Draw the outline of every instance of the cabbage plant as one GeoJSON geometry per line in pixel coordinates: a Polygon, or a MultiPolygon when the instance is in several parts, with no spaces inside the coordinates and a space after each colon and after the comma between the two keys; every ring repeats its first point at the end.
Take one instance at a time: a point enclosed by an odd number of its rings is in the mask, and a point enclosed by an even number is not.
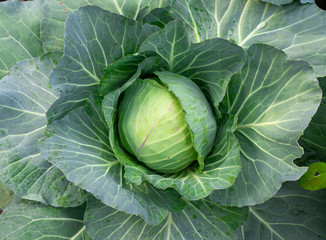
{"type": "Polygon", "coordinates": [[[325,179],[326,139],[325,97],[326,85],[326,13],[310,1],[242,0],[144,0],[140,1],[106,0],[37,0],[25,2],[11,0],[0,4],[0,174],[1,186],[0,207],[5,209],[0,216],[0,239],[97,239],[140,239],[210,240],[235,239],[325,239],[324,218],[326,211],[325,179]]]}

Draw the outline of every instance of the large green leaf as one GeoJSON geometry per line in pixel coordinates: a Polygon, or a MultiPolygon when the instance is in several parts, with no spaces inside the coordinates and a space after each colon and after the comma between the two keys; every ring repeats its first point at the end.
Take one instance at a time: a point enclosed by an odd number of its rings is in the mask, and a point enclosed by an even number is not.
{"type": "Polygon", "coordinates": [[[198,154],[198,158],[199,166],[198,170],[201,171],[204,167],[204,160],[213,147],[213,143],[216,136],[216,119],[208,102],[203,93],[200,89],[194,82],[187,78],[183,76],[169,72],[155,72],[163,84],[167,85],[169,91],[173,92],[178,99],[181,104],[182,109],[185,113],[185,117],[187,125],[191,132],[194,147],[198,154]]]}
{"type": "Polygon", "coordinates": [[[140,166],[133,166],[127,165],[125,176],[128,181],[138,183],[144,180],[146,180],[153,184],[155,187],[164,189],[170,187],[174,188],[185,198],[189,200],[196,200],[207,197],[214,189],[222,189],[230,187],[234,182],[240,170],[239,147],[238,142],[233,133],[236,125],[236,118],[231,116],[226,116],[219,121],[219,128],[216,137],[216,141],[210,155],[205,160],[205,165],[203,170],[200,174],[189,168],[172,175],[170,174],[160,175],[145,168],[140,166]]]}
{"type": "Polygon", "coordinates": [[[320,240],[326,238],[325,218],[326,214],[326,190],[311,192],[300,188],[297,182],[285,182],[280,191],[272,199],[261,205],[249,207],[249,218],[245,225],[239,229],[238,240],[245,240],[260,239],[269,240],[286,240],[290,239],[305,240],[320,240]]]}
{"type": "Polygon", "coordinates": [[[243,69],[231,79],[226,97],[223,102],[223,112],[228,112],[238,117],[238,123],[235,134],[240,144],[241,159],[242,169],[233,186],[227,190],[215,191],[211,196],[212,200],[224,205],[241,206],[262,203],[272,197],[281,186],[284,181],[296,180],[305,172],[307,168],[299,168],[293,163],[294,159],[300,157],[303,152],[297,141],[316,111],[321,99],[321,91],[312,69],[306,62],[289,60],[285,53],[269,45],[258,44],[250,47],[247,52],[247,60],[243,69]]]}
{"type": "Polygon", "coordinates": [[[166,26],[166,28],[153,34],[141,46],[139,52],[149,55],[156,54],[166,61],[167,66],[167,70],[182,75],[189,78],[195,82],[202,90],[216,108],[224,95],[227,84],[232,75],[237,72],[242,68],[244,61],[244,52],[241,48],[230,42],[222,39],[215,39],[209,40],[196,44],[191,44],[188,34],[188,26],[180,21],[173,21],[166,26]]]}
{"type": "Polygon", "coordinates": [[[0,179],[11,189],[19,196],[26,199],[38,201],[55,206],[77,206],[84,202],[83,191],[66,180],[62,172],[44,159],[38,151],[39,141],[44,135],[47,122],[45,113],[50,106],[57,98],[57,97],[50,85],[48,77],[61,56],[61,53],[51,53],[39,58],[29,60],[25,60],[16,64],[7,75],[0,82],[0,179]]]}
{"type": "Polygon", "coordinates": [[[87,6],[79,9],[75,12],[70,14],[65,24],[65,43],[64,54],[58,65],[54,70],[50,78],[51,85],[62,94],[62,98],[54,103],[47,115],[50,120],[54,120],[63,117],[68,111],[83,105],[87,97],[98,92],[98,86],[104,74],[104,69],[111,63],[129,54],[132,54],[138,51],[139,46],[152,32],[157,30],[157,27],[148,25],[142,26],[134,20],[118,15],[94,6],[87,6]]]}
{"type": "Polygon", "coordinates": [[[220,240],[235,239],[236,229],[247,219],[247,208],[242,209],[234,207],[223,207],[212,203],[205,199],[194,202],[188,202],[185,209],[176,213],[169,213],[167,219],[159,225],[154,227],[149,225],[142,219],[136,216],[127,214],[106,206],[94,198],[90,198],[88,204],[85,216],[85,221],[87,230],[94,240],[111,240],[115,239],[128,240],[132,240],[136,239],[147,240],[172,239],[177,240],[211,240],[216,239],[220,240]]]}
{"type": "Polygon", "coordinates": [[[13,197],[13,193],[10,189],[6,188],[4,184],[0,181],[0,215],[2,211],[10,202],[11,202],[13,197]]]}
{"type": "Polygon", "coordinates": [[[16,62],[24,59],[28,59],[39,56],[43,53],[40,38],[40,23],[43,16],[42,10],[43,0],[37,0],[25,3],[17,0],[11,0],[13,1],[1,2],[0,5],[0,47],[1,45],[0,54],[0,79],[9,72],[9,70],[16,62]]]}
{"type": "Polygon", "coordinates": [[[164,0],[128,0],[128,3],[124,0],[73,0],[75,1],[67,0],[44,0],[44,5],[43,9],[44,13],[44,18],[42,22],[41,29],[41,37],[43,44],[44,51],[62,50],[64,45],[64,25],[69,13],[72,13],[80,7],[88,5],[94,5],[110,11],[114,13],[126,16],[135,20],[138,16],[141,10],[145,8],[149,10],[166,5],[164,0]]]}
{"type": "Polygon", "coordinates": [[[326,77],[319,79],[320,87],[322,88],[323,94],[321,105],[319,107],[316,114],[313,116],[312,120],[309,124],[308,128],[304,131],[304,135],[301,138],[304,144],[305,151],[314,151],[315,158],[321,161],[326,162],[326,77]]]}
{"type": "Polygon", "coordinates": [[[282,6],[278,6],[256,0],[234,0],[230,1],[220,0],[170,0],[171,13],[174,17],[187,23],[193,28],[194,34],[194,41],[198,42],[216,37],[220,37],[233,40],[239,45],[246,48],[255,43],[263,43],[271,45],[283,50],[287,53],[290,58],[297,60],[304,60],[309,62],[316,72],[317,76],[326,76],[326,48],[324,47],[326,38],[326,12],[320,9],[314,4],[302,4],[298,1],[282,6]]]}
{"type": "Polygon", "coordinates": [[[122,166],[114,155],[110,146],[108,128],[105,122],[101,107],[101,99],[96,99],[86,106],[77,109],[67,114],[63,119],[52,122],[47,129],[47,137],[41,146],[41,151],[44,157],[60,169],[70,181],[91,193],[107,205],[125,212],[143,217],[148,223],[153,225],[158,224],[167,216],[168,212],[165,208],[178,210],[185,205],[173,189],[159,190],[147,183],[139,185],[133,185],[126,183],[123,177],[124,172],[122,166]]]}
{"type": "Polygon", "coordinates": [[[85,208],[85,206],[76,208],[57,208],[33,202],[17,199],[15,199],[4,211],[0,216],[0,239],[5,240],[13,240],[22,239],[26,240],[45,239],[56,239],[79,240],[92,240],[86,232],[86,228],[83,219],[85,208]]]}

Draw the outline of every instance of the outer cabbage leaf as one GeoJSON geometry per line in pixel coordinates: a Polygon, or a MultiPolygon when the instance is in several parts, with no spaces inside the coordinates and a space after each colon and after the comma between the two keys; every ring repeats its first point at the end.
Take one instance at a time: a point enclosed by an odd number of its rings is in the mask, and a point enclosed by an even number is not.
{"type": "Polygon", "coordinates": [[[266,239],[281,240],[285,239],[310,240],[318,240],[326,238],[325,218],[326,210],[326,190],[311,192],[300,188],[297,182],[285,182],[278,194],[265,203],[260,205],[249,207],[249,218],[245,225],[239,229],[238,236],[238,240],[266,239]]]}
{"type": "Polygon", "coordinates": [[[85,205],[77,208],[57,208],[29,201],[21,200],[16,198],[5,210],[0,216],[0,239],[12,240],[21,239],[27,240],[44,239],[57,239],[80,240],[92,240],[86,232],[86,228],[83,219],[85,209],[85,205]]]}
{"type": "Polygon", "coordinates": [[[320,161],[326,162],[326,78],[319,79],[320,87],[322,88],[323,94],[321,105],[319,107],[317,113],[313,117],[308,127],[304,132],[304,135],[300,138],[303,142],[304,149],[308,152],[312,152],[316,159],[320,161]]]}
{"type": "Polygon", "coordinates": [[[326,39],[326,12],[320,9],[314,4],[302,4],[298,1],[282,6],[278,6],[256,0],[234,0],[230,1],[220,0],[170,0],[171,13],[173,17],[181,20],[189,24],[192,28],[194,32],[194,37],[193,41],[198,42],[208,39],[219,37],[233,40],[239,45],[246,48],[255,43],[265,43],[276,47],[285,51],[290,58],[297,60],[303,60],[308,61],[315,71],[318,76],[326,76],[326,48],[324,43],[326,39]]]}
{"type": "Polygon", "coordinates": [[[210,155],[206,158],[204,168],[201,173],[197,173],[194,169],[188,168],[182,171],[172,175],[171,174],[159,175],[157,173],[139,165],[134,166],[130,165],[126,165],[126,171],[125,176],[128,181],[138,183],[147,180],[156,187],[165,189],[166,188],[171,187],[177,190],[185,198],[189,200],[195,200],[203,198],[209,195],[214,189],[222,189],[230,187],[234,182],[240,170],[239,147],[238,142],[232,132],[235,130],[236,118],[229,116],[225,116],[219,123],[219,128],[217,132],[216,141],[210,155]]]}
{"type": "Polygon", "coordinates": [[[65,22],[68,16],[68,14],[73,12],[80,7],[88,5],[94,5],[110,11],[114,13],[122,15],[132,19],[136,20],[141,11],[145,9],[148,11],[158,7],[162,7],[166,4],[164,0],[127,0],[127,4],[125,0],[73,0],[75,1],[67,0],[44,0],[44,5],[43,9],[44,13],[44,18],[41,25],[41,39],[43,43],[43,48],[45,52],[57,50],[62,50],[64,46],[64,32],[65,22]]]}
{"type": "Polygon", "coordinates": [[[212,200],[223,205],[242,206],[262,203],[272,197],[285,181],[298,180],[307,169],[298,167],[293,163],[294,159],[300,157],[303,152],[297,142],[317,109],[321,99],[321,91],[312,69],[306,62],[289,60],[285,53],[269,45],[258,44],[250,47],[247,51],[247,60],[243,69],[231,79],[226,96],[223,102],[223,111],[238,116],[238,122],[235,134],[240,144],[240,148],[242,169],[233,186],[228,189],[213,192],[211,196],[212,200]]]}
{"type": "Polygon", "coordinates": [[[43,0],[37,0],[25,3],[17,0],[11,0],[13,1],[1,2],[0,5],[0,47],[1,45],[0,54],[0,79],[9,72],[10,68],[17,62],[21,60],[37,57],[43,54],[42,45],[40,38],[40,23],[43,17],[42,8],[43,0]]]}
{"type": "Polygon", "coordinates": [[[44,135],[47,122],[45,113],[50,106],[57,98],[57,96],[49,84],[49,76],[51,72],[61,56],[61,53],[56,52],[45,55],[39,58],[29,60],[25,60],[16,64],[11,70],[9,74],[0,81],[0,179],[7,187],[13,190],[16,195],[26,199],[37,201],[55,206],[78,206],[84,202],[83,191],[68,181],[66,179],[62,172],[56,168],[42,157],[39,151],[39,141],[44,135]]]}
{"type": "Polygon", "coordinates": [[[187,25],[180,21],[173,21],[167,25],[165,29],[159,31],[151,35],[140,47],[139,52],[148,55],[157,55],[164,59],[167,65],[165,70],[182,75],[191,79],[199,86],[210,101],[216,108],[222,99],[225,93],[225,89],[232,75],[239,71],[242,67],[244,63],[244,51],[236,45],[222,39],[215,39],[209,40],[196,44],[191,44],[187,25]]]}
{"type": "Polygon", "coordinates": [[[132,185],[127,183],[123,177],[124,172],[122,166],[114,155],[110,146],[108,127],[105,122],[101,107],[101,99],[97,99],[84,106],[70,112],[63,118],[52,122],[47,129],[47,138],[42,142],[41,151],[44,157],[60,169],[70,181],[74,182],[78,186],[88,191],[107,205],[130,214],[138,215],[142,217],[151,225],[159,224],[168,215],[168,209],[180,210],[184,207],[184,203],[173,189],[163,190],[156,189],[148,183],[144,183],[140,185],[132,185]]]}
{"type": "Polygon", "coordinates": [[[200,239],[205,240],[217,239],[222,240],[231,239],[235,239],[236,231],[239,226],[247,219],[247,208],[223,207],[212,203],[206,199],[201,200],[194,202],[187,202],[185,209],[180,212],[174,213],[169,213],[167,219],[159,225],[154,227],[149,225],[142,219],[136,216],[127,214],[106,206],[92,197],[88,202],[85,218],[86,227],[90,235],[95,240],[119,239],[128,240],[140,239],[145,240],[171,239],[180,240],[196,240],[200,239]]]}
{"type": "Polygon", "coordinates": [[[104,74],[104,69],[111,63],[127,55],[137,52],[140,44],[146,39],[148,35],[157,30],[157,27],[148,25],[142,26],[134,20],[118,15],[94,6],[87,6],[79,9],[75,12],[70,14],[65,24],[65,43],[64,54],[60,62],[51,75],[50,80],[52,86],[62,94],[61,98],[52,105],[47,115],[50,121],[55,120],[60,118],[73,109],[83,105],[88,96],[98,93],[98,85],[104,74]]]}

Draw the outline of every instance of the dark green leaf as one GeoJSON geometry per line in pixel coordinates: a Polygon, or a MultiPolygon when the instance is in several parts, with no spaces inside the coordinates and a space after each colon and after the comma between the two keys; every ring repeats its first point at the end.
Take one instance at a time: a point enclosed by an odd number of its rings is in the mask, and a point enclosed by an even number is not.
{"type": "Polygon", "coordinates": [[[317,75],[321,77],[326,75],[326,48],[323,47],[326,39],[326,11],[321,10],[314,4],[302,4],[298,1],[282,6],[278,6],[256,0],[235,0],[231,1],[219,0],[204,1],[198,0],[170,0],[170,5],[172,9],[172,15],[176,18],[181,20],[193,28],[194,36],[193,42],[199,42],[208,39],[219,37],[233,40],[239,45],[246,48],[255,43],[265,43],[276,47],[285,51],[291,59],[308,61],[315,71],[317,75]]]}
{"type": "Polygon", "coordinates": [[[313,117],[308,127],[304,132],[304,135],[300,138],[304,144],[305,151],[313,151],[315,156],[317,160],[326,162],[326,78],[319,79],[320,87],[322,88],[323,94],[321,105],[319,107],[316,114],[313,117]]]}
{"type": "Polygon", "coordinates": [[[15,199],[5,210],[0,216],[0,239],[7,240],[14,240],[21,239],[25,240],[46,239],[88,240],[92,240],[86,232],[86,228],[83,221],[85,206],[76,208],[57,208],[33,202],[15,199]]]}
{"type": "Polygon", "coordinates": [[[142,219],[133,215],[129,215],[106,206],[96,199],[89,199],[85,216],[85,220],[88,232],[92,236],[94,240],[111,240],[115,239],[128,240],[133,240],[137,239],[146,240],[172,239],[179,240],[208,240],[219,239],[217,240],[235,239],[236,229],[247,219],[247,209],[243,209],[234,207],[223,207],[212,203],[205,199],[194,202],[188,202],[184,210],[176,213],[169,213],[167,219],[159,225],[154,227],[149,225],[142,219]]]}
{"type": "Polygon", "coordinates": [[[43,0],[36,0],[34,1],[25,2],[17,1],[8,1],[0,3],[0,44],[1,48],[0,51],[0,79],[9,72],[9,69],[17,62],[21,60],[37,57],[43,54],[42,48],[42,44],[40,40],[40,23],[43,16],[42,10],[43,0]]]}
{"type": "Polygon", "coordinates": [[[160,57],[158,56],[149,56],[151,57],[146,57],[144,61],[140,63],[141,71],[141,77],[142,79],[151,78],[153,77],[153,73],[156,71],[162,70],[166,70],[167,68],[166,62],[160,57]]]}
{"type": "Polygon", "coordinates": [[[142,22],[143,24],[147,23],[151,25],[154,25],[161,28],[165,28],[168,23],[174,20],[170,13],[170,9],[168,8],[157,8],[150,12],[142,18],[142,22]]]}
{"type": "MultiPolygon", "coordinates": [[[[105,74],[99,85],[99,93],[104,96],[105,95],[119,88],[131,78],[136,72],[138,68],[139,63],[145,59],[145,57],[144,56],[136,55],[129,55],[125,57],[120,59],[108,66],[105,70],[105,74]]],[[[138,73],[138,75],[136,78],[140,75],[138,73]]]]}
{"type": "Polygon", "coordinates": [[[45,113],[50,106],[57,98],[47,79],[61,55],[60,53],[50,53],[37,59],[27,60],[17,63],[11,70],[9,74],[0,81],[0,179],[17,195],[26,199],[37,201],[55,206],[77,206],[84,202],[83,191],[71,183],[67,181],[63,173],[44,159],[39,152],[39,141],[44,135],[47,122],[45,113]]]}
{"type": "Polygon", "coordinates": [[[63,95],[54,105],[48,114],[49,120],[54,120],[64,116],[67,112],[80,106],[84,103],[86,98],[98,94],[98,86],[104,74],[104,69],[111,63],[127,55],[137,52],[140,44],[154,31],[156,31],[157,27],[146,25],[142,27],[139,23],[125,17],[110,12],[94,6],[87,6],[79,9],[75,12],[70,14],[65,24],[65,43],[64,54],[60,62],[51,75],[50,79],[51,85],[63,95]]]}
{"type": "Polygon", "coordinates": [[[249,207],[249,217],[247,223],[242,227],[238,233],[238,240],[245,240],[262,239],[267,240],[286,240],[290,239],[303,240],[320,240],[326,238],[325,218],[326,212],[326,190],[312,192],[301,189],[297,182],[285,182],[279,192],[272,199],[261,205],[249,207]]]}
{"type": "Polygon", "coordinates": [[[240,144],[242,170],[236,180],[234,185],[228,189],[213,192],[210,199],[224,205],[241,206],[262,203],[272,197],[281,186],[284,181],[298,180],[307,168],[300,168],[293,164],[293,160],[301,156],[303,152],[297,141],[317,109],[321,99],[321,91],[312,69],[306,62],[289,60],[286,54],[275,48],[267,45],[259,44],[249,48],[247,52],[247,61],[242,71],[231,79],[226,97],[222,104],[224,110],[238,117],[237,129],[235,134],[240,144]]]}
{"type": "Polygon", "coordinates": [[[46,113],[46,117],[47,117],[49,123],[56,120],[63,118],[66,114],[75,109],[81,106],[85,105],[86,101],[97,92],[94,88],[89,89],[85,88],[80,90],[73,91],[75,92],[69,93],[61,94],[59,98],[52,104],[46,113]]]}
{"type": "Polygon", "coordinates": [[[75,11],[82,6],[93,5],[101,7],[103,9],[108,10],[114,13],[122,15],[136,20],[142,9],[147,8],[149,11],[158,7],[162,7],[166,4],[164,0],[144,0],[140,1],[136,0],[128,0],[127,4],[124,0],[54,0],[44,0],[45,3],[43,8],[44,16],[41,27],[41,37],[43,44],[44,51],[63,50],[64,42],[64,25],[69,13],[71,13],[75,11]]]}

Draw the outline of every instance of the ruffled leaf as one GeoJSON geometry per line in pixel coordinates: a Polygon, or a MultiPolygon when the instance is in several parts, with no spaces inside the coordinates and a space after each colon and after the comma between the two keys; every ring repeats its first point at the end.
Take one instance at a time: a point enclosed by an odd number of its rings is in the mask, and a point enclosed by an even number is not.
{"type": "MultiPolygon", "coordinates": [[[[99,93],[104,96],[105,95],[117,89],[122,87],[124,83],[125,83],[137,72],[138,66],[145,58],[144,56],[138,55],[129,55],[125,57],[118,60],[112,64],[108,66],[105,70],[105,74],[99,85],[99,93]]],[[[136,78],[141,74],[139,73],[137,77],[136,78]]]]}
{"type": "Polygon", "coordinates": [[[16,1],[8,1],[0,3],[0,47],[1,45],[0,54],[0,79],[9,72],[10,68],[18,61],[35,57],[38,57],[43,54],[42,45],[40,38],[40,23],[43,17],[42,6],[44,1],[40,0],[33,1],[26,2],[16,1]]]}
{"type": "Polygon", "coordinates": [[[314,4],[302,4],[298,1],[282,6],[278,6],[263,2],[259,0],[235,0],[231,1],[219,0],[206,1],[196,0],[170,0],[171,14],[175,18],[187,23],[193,29],[194,35],[193,41],[198,42],[218,37],[232,40],[242,47],[247,48],[256,43],[263,43],[268,44],[283,50],[291,59],[308,61],[313,68],[317,75],[321,77],[326,75],[326,48],[322,47],[326,39],[326,12],[320,9],[314,4]]]}
{"type": "Polygon", "coordinates": [[[280,191],[270,200],[263,204],[255,206],[249,207],[249,215],[248,220],[244,226],[239,229],[238,236],[238,240],[267,239],[292,239],[303,240],[312,239],[316,240],[326,238],[325,218],[326,212],[326,190],[312,192],[301,189],[297,182],[285,182],[280,191]]]}
{"type": "Polygon", "coordinates": [[[210,197],[215,202],[225,205],[239,206],[259,204],[271,198],[281,186],[284,181],[298,180],[307,168],[300,168],[293,164],[293,160],[301,156],[303,152],[297,141],[318,108],[321,98],[321,91],[312,69],[306,62],[289,60],[285,53],[269,45],[258,44],[249,48],[247,52],[247,60],[243,69],[231,79],[226,97],[223,102],[223,112],[227,112],[238,117],[238,122],[235,134],[240,144],[240,148],[242,169],[233,186],[228,189],[213,192],[210,197]]]}
{"type": "Polygon", "coordinates": [[[73,0],[75,1],[67,0],[44,0],[44,5],[43,10],[44,14],[44,18],[41,25],[41,39],[43,43],[43,48],[45,52],[53,51],[58,50],[62,51],[64,46],[64,34],[65,22],[67,18],[69,13],[75,12],[78,8],[89,5],[99,6],[103,9],[108,10],[114,13],[122,15],[135,20],[136,20],[143,9],[149,11],[155,8],[162,7],[165,5],[165,1],[161,0],[144,0],[140,1],[136,0],[128,0],[127,5],[124,0],[73,0]]]}
{"type": "Polygon", "coordinates": [[[13,190],[16,195],[26,199],[37,201],[55,206],[61,206],[65,207],[74,206],[78,206],[84,202],[83,191],[68,181],[66,179],[62,172],[56,168],[42,157],[39,151],[39,140],[44,137],[47,121],[45,113],[50,106],[57,98],[57,96],[49,84],[49,76],[61,55],[60,53],[51,53],[37,59],[27,60],[17,63],[11,70],[9,74],[0,81],[0,172],[0,179],[8,187],[13,190]]]}
{"type": "Polygon", "coordinates": [[[234,207],[223,207],[212,203],[205,199],[194,202],[187,202],[185,209],[180,212],[174,213],[169,213],[167,219],[159,225],[154,227],[149,225],[142,219],[136,216],[127,214],[106,206],[92,197],[88,202],[85,219],[87,230],[94,240],[122,239],[129,240],[140,239],[144,240],[167,239],[174,239],[178,240],[185,239],[189,240],[208,239],[230,240],[235,238],[237,228],[247,219],[247,208],[242,209],[234,207]]]}
{"type": "Polygon", "coordinates": [[[49,120],[54,120],[59,119],[67,113],[67,109],[71,110],[83,105],[86,98],[98,94],[98,86],[104,74],[104,69],[111,63],[127,55],[137,52],[140,44],[153,32],[157,30],[157,27],[148,25],[142,26],[134,20],[118,15],[94,6],[87,6],[79,9],[75,12],[70,14],[65,24],[65,43],[64,54],[58,65],[54,70],[50,78],[51,85],[62,94],[62,98],[55,102],[47,114],[49,120]]]}
{"type": "Polygon", "coordinates": [[[93,239],[86,233],[86,228],[83,219],[85,209],[85,205],[77,208],[57,208],[33,202],[17,199],[15,199],[5,210],[0,216],[0,239],[22,239],[26,240],[45,239],[59,239],[82,240],[89,240],[93,239]]]}

